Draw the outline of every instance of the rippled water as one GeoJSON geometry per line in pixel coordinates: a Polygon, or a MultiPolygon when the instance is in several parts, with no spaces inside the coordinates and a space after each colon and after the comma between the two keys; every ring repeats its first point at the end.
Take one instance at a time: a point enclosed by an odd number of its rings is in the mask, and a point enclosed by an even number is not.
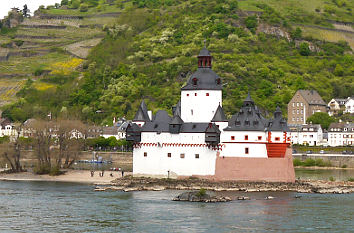
{"type": "MultiPolygon", "coordinates": [[[[0,232],[10,232],[14,231],[23,232],[270,232],[348,232],[354,229],[352,218],[354,213],[354,194],[342,195],[298,194],[290,192],[262,193],[246,193],[252,199],[248,201],[234,201],[227,203],[196,203],[174,202],[170,200],[182,191],[171,190],[156,192],[137,192],[127,193],[115,191],[109,192],[93,192],[94,186],[68,183],[42,182],[10,182],[0,181],[0,232]],[[267,195],[276,196],[274,200],[264,200],[267,195]],[[295,195],[300,195],[302,198],[295,198],[295,195]]],[[[224,194],[230,196],[245,195],[245,193],[229,192],[224,194]]]]}

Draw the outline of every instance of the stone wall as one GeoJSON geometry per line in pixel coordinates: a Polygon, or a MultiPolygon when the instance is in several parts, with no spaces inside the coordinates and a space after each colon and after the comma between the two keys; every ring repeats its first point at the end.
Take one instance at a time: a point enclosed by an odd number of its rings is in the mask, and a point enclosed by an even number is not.
{"type": "Polygon", "coordinates": [[[325,162],[329,161],[333,166],[337,167],[341,167],[344,165],[345,165],[349,168],[354,168],[354,156],[338,154],[327,154],[323,155],[319,154],[302,154],[296,154],[292,156],[295,158],[293,159],[297,158],[302,160],[303,161],[309,158],[316,160],[317,159],[321,159],[325,162]]]}

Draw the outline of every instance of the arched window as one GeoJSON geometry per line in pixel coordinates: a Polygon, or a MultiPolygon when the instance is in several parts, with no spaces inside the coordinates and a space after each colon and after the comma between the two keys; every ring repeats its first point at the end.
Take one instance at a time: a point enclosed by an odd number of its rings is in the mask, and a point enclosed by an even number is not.
{"type": "Polygon", "coordinates": [[[198,79],[197,78],[193,78],[192,81],[194,86],[198,85],[197,84],[198,79]]]}

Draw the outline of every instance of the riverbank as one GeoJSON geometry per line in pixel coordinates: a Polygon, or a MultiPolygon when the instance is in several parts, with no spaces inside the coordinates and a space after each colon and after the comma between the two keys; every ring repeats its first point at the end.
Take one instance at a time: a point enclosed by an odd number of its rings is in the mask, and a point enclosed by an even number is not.
{"type": "MultiPolygon", "coordinates": [[[[39,181],[62,182],[74,182],[79,183],[98,184],[111,184],[112,181],[120,177],[121,177],[121,172],[117,171],[105,171],[103,177],[99,177],[99,171],[95,172],[93,177],[91,177],[91,172],[88,170],[66,170],[64,174],[59,176],[39,175],[30,172],[12,173],[7,174],[5,173],[0,173],[0,181],[39,181]],[[112,172],[113,177],[109,176],[112,172]]],[[[130,173],[124,173],[128,175],[130,173]]]]}
{"type": "Polygon", "coordinates": [[[354,182],[344,181],[326,181],[320,180],[316,181],[306,180],[298,180],[293,183],[265,182],[252,182],[230,181],[226,181],[218,182],[210,180],[206,180],[193,178],[187,179],[165,179],[143,178],[134,178],[130,176],[114,180],[110,186],[99,186],[95,189],[96,191],[117,190],[121,190],[126,192],[135,191],[159,191],[168,189],[183,190],[198,190],[202,188],[212,191],[235,191],[252,192],[285,191],[290,191],[302,193],[335,193],[339,194],[354,193],[354,182]]]}

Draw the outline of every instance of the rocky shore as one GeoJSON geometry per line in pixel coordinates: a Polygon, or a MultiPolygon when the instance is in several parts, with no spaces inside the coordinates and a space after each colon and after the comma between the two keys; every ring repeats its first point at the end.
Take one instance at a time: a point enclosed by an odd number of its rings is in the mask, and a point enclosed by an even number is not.
{"type": "Polygon", "coordinates": [[[211,191],[231,191],[254,192],[281,191],[291,191],[301,193],[328,193],[345,194],[354,192],[354,182],[344,181],[316,181],[298,180],[293,183],[265,182],[254,182],[232,181],[224,181],[220,182],[195,178],[183,179],[166,179],[144,178],[134,178],[130,176],[113,180],[110,185],[97,185],[95,191],[118,190],[127,192],[134,191],[159,191],[167,189],[182,190],[198,190],[203,189],[211,191]]]}

